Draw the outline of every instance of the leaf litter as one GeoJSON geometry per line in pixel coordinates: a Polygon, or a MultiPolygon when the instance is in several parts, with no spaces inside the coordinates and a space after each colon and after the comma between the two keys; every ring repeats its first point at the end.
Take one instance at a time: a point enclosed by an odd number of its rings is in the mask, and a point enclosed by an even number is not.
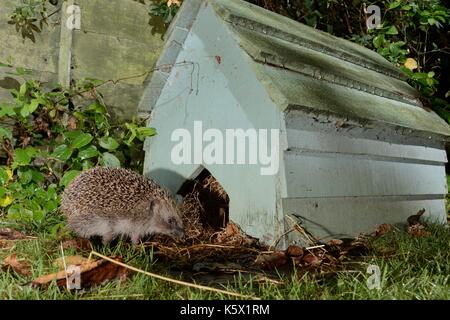
{"type": "MultiPolygon", "coordinates": [[[[292,245],[285,250],[274,250],[270,247],[260,244],[257,239],[245,235],[236,224],[227,220],[228,196],[217,181],[209,174],[202,180],[195,183],[190,191],[186,193],[180,209],[186,228],[186,239],[182,242],[163,236],[156,236],[141,245],[159,261],[170,263],[169,274],[180,278],[218,286],[231,281],[239,274],[257,283],[262,282],[282,283],[279,277],[281,273],[289,274],[295,272],[300,275],[306,272],[311,272],[316,275],[328,275],[347,269],[345,263],[371,254],[372,249],[368,242],[369,237],[378,238],[396,229],[391,224],[381,224],[368,236],[361,235],[354,239],[332,239],[324,243],[310,237],[302,227],[297,224],[293,230],[303,235],[311,246],[303,247],[292,245]],[[220,199],[214,203],[205,204],[204,197],[220,199]],[[208,215],[217,215],[222,223],[212,222],[208,215]]],[[[31,281],[34,287],[45,288],[55,280],[58,287],[67,287],[68,266],[79,266],[82,288],[87,288],[117,279],[124,281],[130,276],[134,268],[126,265],[120,257],[107,257],[97,260],[88,259],[81,256],[69,256],[55,260],[54,265],[59,267],[60,271],[39,277],[31,281]]],[[[31,276],[30,266],[14,254],[3,260],[2,270],[11,269],[15,272],[24,276],[31,276]]],[[[412,236],[427,236],[431,233],[420,222],[420,217],[425,213],[424,209],[408,218],[407,232],[412,236]]],[[[64,241],[61,245],[62,249],[72,249],[83,252],[94,250],[90,240],[79,238],[64,241]]],[[[0,229],[0,246],[3,240],[13,241],[33,238],[11,229],[0,229]]]]}

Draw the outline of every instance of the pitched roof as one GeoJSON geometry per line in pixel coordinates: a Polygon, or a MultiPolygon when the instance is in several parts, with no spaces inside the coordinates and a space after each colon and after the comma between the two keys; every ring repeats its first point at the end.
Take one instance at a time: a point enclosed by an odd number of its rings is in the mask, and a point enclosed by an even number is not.
{"type": "MultiPolygon", "coordinates": [[[[291,107],[311,111],[331,113],[360,120],[377,122],[450,137],[450,127],[434,113],[423,109],[416,91],[404,81],[406,76],[397,68],[375,52],[351,42],[314,29],[288,18],[240,0],[185,0],[176,18],[168,31],[167,45],[157,65],[174,63],[179,51],[203,3],[207,2],[218,16],[232,32],[241,48],[254,60],[254,71],[282,112],[291,107]]],[[[152,88],[160,87],[164,84],[170,70],[160,71],[153,75],[152,88]]],[[[141,101],[141,105],[155,102],[159,93],[155,91],[141,101]]]]}

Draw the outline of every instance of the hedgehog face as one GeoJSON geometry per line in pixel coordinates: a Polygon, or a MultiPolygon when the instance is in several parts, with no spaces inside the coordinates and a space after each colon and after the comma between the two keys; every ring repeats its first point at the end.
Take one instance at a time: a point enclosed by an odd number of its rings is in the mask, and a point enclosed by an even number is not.
{"type": "Polygon", "coordinates": [[[185,234],[182,219],[178,214],[175,206],[171,203],[164,202],[160,200],[152,200],[150,204],[150,211],[152,214],[151,228],[150,233],[156,233],[168,235],[177,238],[184,238],[185,234]]]}

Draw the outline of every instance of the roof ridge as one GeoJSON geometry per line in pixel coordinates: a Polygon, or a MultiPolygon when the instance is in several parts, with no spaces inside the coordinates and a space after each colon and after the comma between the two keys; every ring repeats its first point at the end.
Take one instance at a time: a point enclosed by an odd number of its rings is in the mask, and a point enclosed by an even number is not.
{"type": "Polygon", "coordinates": [[[326,47],[322,44],[312,41],[284,31],[277,28],[260,23],[254,20],[250,20],[252,24],[244,23],[250,19],[237,16],[231,13],[225,20],[226,21],[234,26],[244,27],[259,33],[277,38],[281,40],[291,42],[315,51],[332,56],[353,64],[361,66],[373,71],[401,80],[405,80],[405,76],[401,71],[393,72],[391,69],[359,57],[355,55],[341,50],[337,50],[331,47],[326,47]],[[254,26],[263,27],[264,31],[260,31],[254,26]]]}

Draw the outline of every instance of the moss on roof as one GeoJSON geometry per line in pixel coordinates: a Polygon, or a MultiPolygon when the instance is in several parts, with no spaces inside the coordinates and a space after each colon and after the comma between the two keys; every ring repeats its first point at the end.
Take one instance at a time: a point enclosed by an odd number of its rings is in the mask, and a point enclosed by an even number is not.
{"type": "MultiPolygon", "coordinates": [[[[415,90],[405,82],[405,75],[396,67],[375,52],[351,42],[314,29],[288,18],[240,0],[187,0],[183,4],[170,29],[177,28],[188,31],[195,22],[199,11],[208,6],[212,7],[213,11],[224,23],[241,47],[253,60],[255,73],[281,112],[292,106],[300,107],[345,117],[350,117],[396,127],[402,127],[417,131],[433,133],[448,139],[450,135],[450,126],[433,112],[424,109],[415,90]]],[[[175,47],[167,46],[160,60],[166,63],[175,59],[182,45],[176,35],[169,34],[169,42],[173,41],[177,43],[175,47]]],[[[159,93],[154,93],[155,100],[159,93]]]]}

